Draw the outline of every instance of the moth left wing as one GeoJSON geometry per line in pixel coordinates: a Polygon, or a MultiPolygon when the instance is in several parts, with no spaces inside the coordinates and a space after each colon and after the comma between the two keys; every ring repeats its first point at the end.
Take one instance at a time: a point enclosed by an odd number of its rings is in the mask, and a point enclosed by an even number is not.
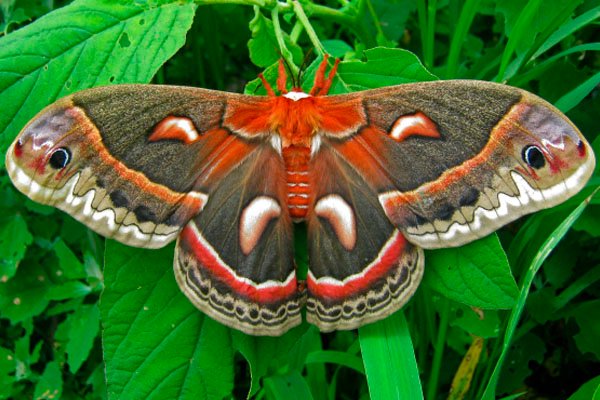
{"type": "Polygon", "coordinates": [[[311,161],[313,192],[307,215],[308,233],[309,265],[307,280],[307,320],[316,325],[323,331],[338,329],[352,329],[380,319],[397,310],[410,299],[419,285],[423,272],[423,250],[407,241],[403,233],[393,226],[379,203],[378,195],[371,184],[354,169],[353,165],[337,153],[332,142],[324,137],[311,161]]]}
{"type": "Polygon", "coordinates": [[[266,140],[241,163],[227,174],[216,184],[204,209],[185,226],[177,242],[174,267],[177,280],[181,289],[198,308],[216,320],[252,335],[279,335],[301,322],[302,293],[298,292],[293,255],[292,222],[286,203],[285,171],[282,158],[266,140]]]}

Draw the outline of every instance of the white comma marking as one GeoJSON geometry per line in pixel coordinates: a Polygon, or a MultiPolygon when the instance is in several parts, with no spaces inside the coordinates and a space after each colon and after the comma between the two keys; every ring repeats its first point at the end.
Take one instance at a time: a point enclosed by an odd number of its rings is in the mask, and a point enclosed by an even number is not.
{"type": "Polygon", "coordinates": [[[203,249],[209,252],[216,261],[219,267],[223,270],[230,276],[237,281],[251,286],[259,290],[280,287],[285,287],[296,278],[295,270],[291,272],[284,281],[269,280],[259,283],[255,282],[249,278],[241,276],[224,261],[219,254],[208,241],[207,241],[199,230],[194,221],[193,220],[186,226],[191,229],[191,230],[196,241],[195,245],[199,245],[203,249]]]}
{"type": "Polygon", "coordinates": [[[244,209],[240,217],[239,237],[241,250],[246,256],[254,249],[271,219],[281,216],[281,208],[277,201],[272,198],[265,196],[258,196],[249,203],[244,209]]]}
{"type": "Polygon", "coordinates": [[[167,126],[164,128],[169,129],[173,126],[183,132],[186,138],[188,143],[194,142],[199,139],[199,135],[192,121],[188,118],[173,118],[166,122],[167,126]]]}
{"type": "Polygon", "coordinates": [[[422,125],[423,121],[421,117],[416,115],[407,115],[398,119],[394,124],[390,133],[389,134],[393,139],[397,140],[401,140],[404,136],[407,129],[412,127],[422,125]]]}
{"type": "Polygon", "coordinates": [[[356,243],[357,238],[355,217],[351,206],[340,196],[335,194],[331,194],[321,198],[315,205],[315,214],[328,220],[331,225],[341,244],[348,250],[352,250],[356,243]]]}

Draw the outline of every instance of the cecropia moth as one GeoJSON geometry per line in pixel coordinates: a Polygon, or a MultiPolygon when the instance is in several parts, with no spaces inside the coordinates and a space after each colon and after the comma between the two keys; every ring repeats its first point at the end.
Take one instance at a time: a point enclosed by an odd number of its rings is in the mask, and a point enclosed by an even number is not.
{"type": "Polygon", "coordinates": [[[386,316],[404,305],[414,293],[423,275],[424,249],[459,246],[486,235],[522,215],[560,203],[582,189],[596,165],[593,152],[577,128],[553,106],[526,91],[498,84],[476,81],[440,81],[416,83],[340,95],[326,96],[336,72],[337,61],[326,77],[327,58],[319,68],[310,94],[296,88],[287,92],[285,70],[280,66],[277,95],[263,77],[268,96],[252,96],[193,88],[150,85],[121,85],[91,89],[65,97],[40,112],[23,130],[7,152],[6,167],[15,186],[33,200],[58,207],[101,234],[132,246],[159,248],[177,238],[174,262],[175,277],[182,291],[201,311],[229,326],[254,335],[279,335],[301,322],[301,309],[306,304],[306,318],[324,331],[355,328],[386,316]],[[296,279],[293,249],[293,223],[303,221],[307,224],[309,269],[305,284],[296,279]]]}

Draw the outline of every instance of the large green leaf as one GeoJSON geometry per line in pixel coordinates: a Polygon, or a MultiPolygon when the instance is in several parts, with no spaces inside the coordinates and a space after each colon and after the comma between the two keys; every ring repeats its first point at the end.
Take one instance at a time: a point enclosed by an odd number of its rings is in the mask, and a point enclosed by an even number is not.
{"type": "Polygon", "coordinates": [[[5,150],[11,140],[30,118],[45,106],[60,97],[81,89],[114,83],[148,82],[164,62],[172,56],[185,42],[185,35],[191,24],[195,8],[194,4],[176,3],[151,7],[147,4],[136,3],[112,2],[100,0],[80,0],[46,15],[28,26],[0,39],[0,97],[11,101],[3,101],[0,116],[0,151],[5,150]]]}
{"type": "Polygon", "coordinates": [[[505,254],[495,234],[456,249],[443,249],[427,252],[426,259],[426,270],[424,282],[444,296],[471,306],[487,309],[505,309],[513,306],[518,296],[518,289],[512,274],[505,254]]]}
{"type": "Polygon", "coordinates": [[[105,287],[100,304],[102,318],[104,353],[109,398],[180,399],[202,399],[223,398],[231,393],[233,385],[233,354],[230,336],[227,328],[203,316],[178,289],[172,270],[173,246],[157,250],[133,249],[109,240],[106,247],[105,287]]]}

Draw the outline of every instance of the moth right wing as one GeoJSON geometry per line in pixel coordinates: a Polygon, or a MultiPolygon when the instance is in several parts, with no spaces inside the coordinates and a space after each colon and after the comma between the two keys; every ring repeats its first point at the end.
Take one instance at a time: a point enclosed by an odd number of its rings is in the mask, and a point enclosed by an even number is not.
{"type": "Polygon", "coordinates": [[[313,191],[313,199],[310,205],[307,218],[308,230],[309,270],[307,280],[307,320],[316,325],[323,331],[339,329],[352,329],[383,318],[399,309],[409,300],[417,289],[423,275],[424,259],[423,250],[407,241],[403,233],[392,225],[381,206],[376,192],[368,181],[358,173],[350,163],[338,154],[330,140],[323,138],[312,162],[313,180],[311,184],[313,191]]]}

